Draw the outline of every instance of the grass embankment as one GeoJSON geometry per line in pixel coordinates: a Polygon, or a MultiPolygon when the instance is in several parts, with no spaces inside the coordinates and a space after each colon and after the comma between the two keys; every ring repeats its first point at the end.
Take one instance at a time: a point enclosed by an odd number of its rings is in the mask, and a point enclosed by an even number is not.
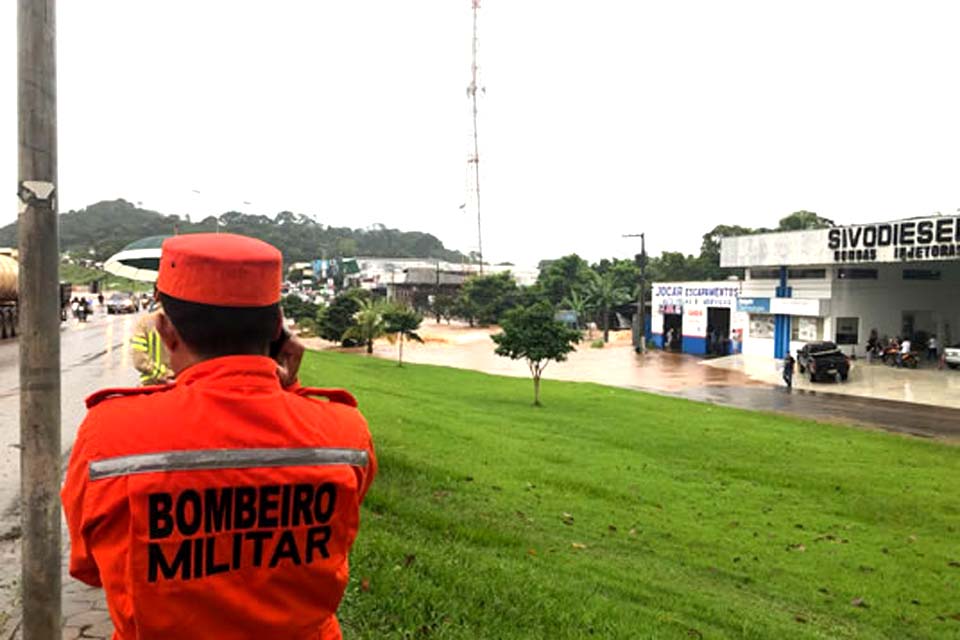
{"type": "Polygon", "coordinates": [[[61,263],[59,277],[61,281],[79,285],[88,285],[95,281],[102,281],[104,289],[129,292],[152,291],[153,283],[145,283],[113,275],[101,270],[68,263],[61,263]]]}
{"type": "Polygon", "coordinates": [[[310,384],[347,387],[357,395],[374,433],[382,470],[367,500],[341,617],[348,637],[527,638],[911,638],[960,637],[960,449],[937,443],[695,403],[595,385],[544,381],[542,410],[531,407],[532,382],[436,367],[406,365],[349,355],[322,353],[306,357],[302,378],[310,384]]]}

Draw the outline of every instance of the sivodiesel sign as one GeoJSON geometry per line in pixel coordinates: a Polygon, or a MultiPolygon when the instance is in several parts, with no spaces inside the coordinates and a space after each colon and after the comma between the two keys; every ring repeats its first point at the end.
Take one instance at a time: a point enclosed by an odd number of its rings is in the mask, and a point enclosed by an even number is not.
{"type": "Polygon", "coordinates": [[[834,252],[834,262],[877,261],[879,249],[892,248],[894,258],[900,260],[932,260],[957,257],[960,246],[960,218],[942,217],[934,219],[912,220],[898,222],[828,229],[828,248],[834,252]]]}
{"type": "Polygon", "coordinates": [[[919,261],[954,260],[960,258],[960,216],[937,216],[890,222],[804,231],[762,234],[723,239],[721,247],[721,267],[747,267],[919,261]]]}

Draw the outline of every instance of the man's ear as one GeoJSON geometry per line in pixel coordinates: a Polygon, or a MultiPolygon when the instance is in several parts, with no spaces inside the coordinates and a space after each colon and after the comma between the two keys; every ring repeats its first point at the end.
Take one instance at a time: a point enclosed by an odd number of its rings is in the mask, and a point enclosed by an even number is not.
{"type": "Polygon", "coordinates": [[[181,345],[182,341],[175,327],[168,317],[162,311],[157,314],[156,321],[156,328],[164,344],[168,351],[172,352],[178,349],[181,345]]]}

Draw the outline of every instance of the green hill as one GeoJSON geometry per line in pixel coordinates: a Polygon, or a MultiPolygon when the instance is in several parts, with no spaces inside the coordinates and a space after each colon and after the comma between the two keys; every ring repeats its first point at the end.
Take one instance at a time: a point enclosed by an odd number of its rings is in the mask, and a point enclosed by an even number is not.
{"type": "MultiPolygon", "coordinates": [[[[60,217],[60,250],[75,256],[103,260],[133,241],[148,236],[178,233],[213,232],[217,227],[217,219],[221,231],[241,234],[262,239],[279,248],[288,262],[340,256],[413,257],[461,261],[461,252],[446,249],[440,240],[431,234],[420,232],[407,232],[375,225],[370,229],[354,229],[325,225],[306,215],[283,211],[273,217],[232,212],[225,213],[216,218],[212,216],[198,222],[139,208],[127,201],[121,200],[102,201],[79,210],[62,213],[60,217]]],[[[0,228],[0,246],[15,246],[17,242],[17,223],[0,228]]]]}

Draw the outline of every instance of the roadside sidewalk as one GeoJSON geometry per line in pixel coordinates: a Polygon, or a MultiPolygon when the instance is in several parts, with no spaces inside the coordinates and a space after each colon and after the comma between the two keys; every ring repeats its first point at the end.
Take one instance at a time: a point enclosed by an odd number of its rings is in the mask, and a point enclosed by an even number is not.
{"type": "MultiPolygon", "coordinates": [[[[62,640],[88,639],[97,640],[109,640],[113,633],[113,626],[106,606],[103,590],[90,587],[73,579],[68,573],[69,544],[65,538],[62,569],[62,640]]],[[[19,575],[21,545],[19,540],[0,542],[0,600],[2,604],[0,611],[0,640],[18,640],[22,639],[21,598],[19,575]]],[[[64,524],[63,534],[66,538],[66,528],[64,524]]]]}

